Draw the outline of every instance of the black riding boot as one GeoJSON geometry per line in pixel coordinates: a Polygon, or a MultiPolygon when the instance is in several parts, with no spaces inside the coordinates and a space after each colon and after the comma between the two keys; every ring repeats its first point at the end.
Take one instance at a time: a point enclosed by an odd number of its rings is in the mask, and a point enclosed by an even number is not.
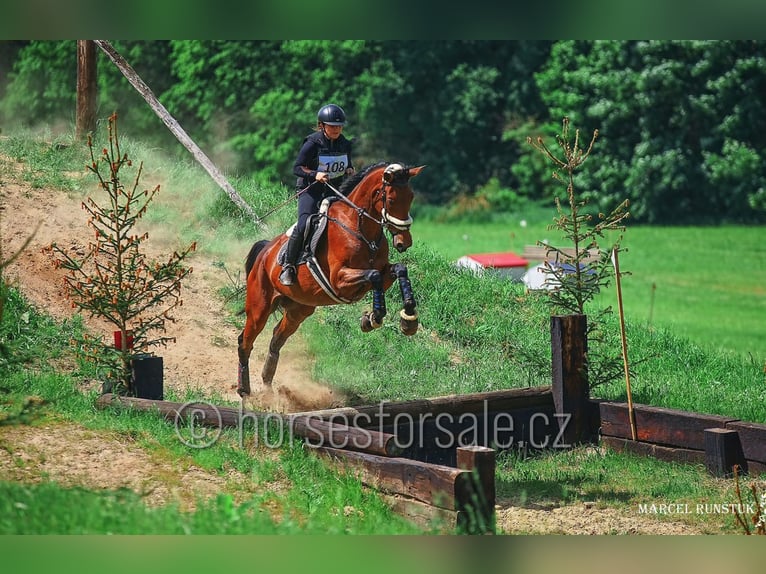
{"type": "Polygon", "coordinates": [[[296,264],[302,248],[302,238],[300,234],[294,231],[288,240],[282,272],[280,273],[279,280],[284,286],[290,286],[294,284],[296,280],[296,264]]]}

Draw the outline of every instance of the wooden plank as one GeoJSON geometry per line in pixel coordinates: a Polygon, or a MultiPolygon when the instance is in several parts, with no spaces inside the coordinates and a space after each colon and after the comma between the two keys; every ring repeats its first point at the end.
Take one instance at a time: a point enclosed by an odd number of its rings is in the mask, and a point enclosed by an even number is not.
{"type": "Polygon", "coordinates": [[[230,407],[217,406],[202,402],[188,403],[179,403],[113,395],[108,393],[101,396],[96,402],[97,407],[118,406],[156,412],[171,421],[185,420],[193,416],[195,424],[218,428],[237,428],[244,431],[246,425],[253,424],[258,429],[257,423],[280,422],[286,425],[294,435],[308,440],[315,445],[324,446],[331,446],[386,456],[394,456],[401,453],[401,449],[397,444],[394,434],[380,432],[372,429],[363,429],[326,421],[317,418],[288,416],[277,413],[259,412],[230,407]]]}
{"type": "Polygon", "coordinates": [[[466,493],[470,487],[471,471],[395,457],[387,457],[326,447],[309,447],[312,451],[328,457],[344,466],[365,484],[388,494],[402,495],[446,510],[458,510],[457,501],[465,499],[466,493]]]}
{"type": "Polygon", "coordinates": [[[552,392],[556,413],[561,415],[560,422],[564,440],[568,444],[573,445],[591,440],[591,430],[589,404],[589,388],[587,372],[587,317],[583,315],[569,315],[565,316],[552,316],[550,322],[552,357],[552,392]]]}
{"type": "MultiPolygon", "coordinates": [[[[736,421],[733,417],[693,413],[665,408],[634,404],[635,421],[638,440],[670,447],[686,448],[704,451],[705,447],[704,430],[708,428],[726,428],[727,424],[736,421]]],[[[628,416],[628,407],[626,403],[601,402],[599,406],[601,418],[601,435],[631,439],[631,431],[628,416]]]]}
{"type": "Polygon", "coordinates": [[[740,442],[739,433],[735,430],[723,428],[704,429],[705,451],[705,465],[707,469],[713,476],[729,478],[734,475],[734,466],[738,466],[743,472],[747,472],[747,466],[740,442]]]}
{"type": "Polygon", "coordinates": [[[457,509],[463,512],[457,526],[464,532],[474,534],[494,533],[496,529],[495,508],[495,476],[496,462],[494,449],[476,446],[457,447],[457,467],[471,472],[470,488],[459,493],[463,498],[458,498],[456,505],[457,509]]]}
{"type": "Polygon", "coordinates": [[[740,421],[735,421],[726,424],[726,428],[737,431],[739,435],[744,457],[748,460],[755,461],[766,464],[766,424],[755,423],[740,421]]]}
{"type": "Polygon", "coordinates": [[[650,456],[659,460],[669,462],[692,463],[699,463],[704,464],[705,460],[705,455],[704,451],[700,450],[680,448],[673,448],[645,442],[639,442],[633,441],[629,438],[624,438],[609,436],[601,436],[600,443],[618,452],[629,452],[643,456],[650,456]]]}
{"type": "Polygon", "coordinates": [[[453,534],[457,528],[462,512],[444,509],[404,496],[381,493],[381,497],[392,510],[424,529],[431,529],[448,534],[453,534]]]}
{"type": "Polygon", "coordinates": [[[539,406],[553,405],[553,400],[550,386],[538,387],[511,389],[459,395],[453,395],[406,401],[383,401],[378,404],[300,412],[290,416],[316,416],[324,420],[345,421],[354,426],[368,428],[393,425],[397,416],[405,420],[408,416],[417,421],[419,415],[431,415],[436,416],[442,413],[456,415],[467,413],[482,413],[492,411],[508,411],[539,406]]]}

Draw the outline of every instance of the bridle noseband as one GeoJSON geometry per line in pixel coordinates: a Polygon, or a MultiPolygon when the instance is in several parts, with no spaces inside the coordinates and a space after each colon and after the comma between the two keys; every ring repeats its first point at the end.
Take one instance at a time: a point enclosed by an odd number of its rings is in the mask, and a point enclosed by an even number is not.
{"type": "Polygon", "coordinates": [[[383,207],[381,211],[381,225],[393,233],[392,229],[397,232],[405,232],[409,230],[413,222],[412,217],[408,214],[407,219],[402,220],[391,215],[386,211],[386,205],[388,200],[387,191],[387,187],[398,187],[406,185],[410,179],[406,177],[407,171],[401,164],[395,163],[386,167],[383,176],[382,186],[380,190],[383,194],[383,207]],[[390,182],[386,178],[387,175],[392,176],[390,182]]]}

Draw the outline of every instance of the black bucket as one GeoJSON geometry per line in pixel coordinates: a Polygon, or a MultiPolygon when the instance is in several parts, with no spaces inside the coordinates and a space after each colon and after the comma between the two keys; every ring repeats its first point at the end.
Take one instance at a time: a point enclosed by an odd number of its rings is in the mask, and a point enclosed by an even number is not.
{"type": "Polygon", "coordinates": [[[136,397],[141,398],[155,400],[163,400],[163,361],[162,357],[147,355],[136,356],[131,360],[133,389],[136,397]]]}

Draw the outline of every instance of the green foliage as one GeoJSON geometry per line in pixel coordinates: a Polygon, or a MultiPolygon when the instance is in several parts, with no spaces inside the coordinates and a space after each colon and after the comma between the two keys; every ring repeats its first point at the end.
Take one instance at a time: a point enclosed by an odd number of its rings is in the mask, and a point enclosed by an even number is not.
{"type": "Polygon", "coordinates": [[[135,231],[136,224],[143,217],[159,188],[140,191],[139,185],[144,163],[139,165],[132,185],[126,186],[121,180],[121,170],[132,167],[132,160],[120,149],[116,114],[109,119],[109,144],[97,158],[91,136],[87,139],[92,159],[88,169],[98,178],[100,190],[106,194],[106,202],[100,203],[89,197],[82,207],[89,215],[88,225],[95,231],[95,241],[90,243],[84,256],[71,255],[54,243],[47,248],[56,264],[67,271],[64,281],[76,307],[111,323],[121,334],[122,348],[115,349],[99,340],[84,339],[82,347],[87,356],[96,362],[104,362],[113,369],[112,376],[128,392],[132,392],[131,357],[159,345],[163,346],[176,339],[155,333],[165,331],[166,321],[172,321],[171,311],[181,303],[180,294],[181,282],[192,270],[182,265],[185,259],[196,247],[195,243],[179,253],[175,251],[165,263],[150,261],[141,249],[142,243],[148,239],[148,233],[140,234],[135,231]]]}
{"type": "MultiPolygon", "coordinates": [[[[557,118],[567,116],[579,126],[599,125],[603,147],[598,165],[585,165],[577,178],[595,211],[603,211],[627,197],[634,221],[647,223],[766,222],[766,177],[757,160],[766,153],[766,137],[758,126],[764,123],[766,104],[757,96],[766,90],[764,41],[610,41],[351,41],[323,40],[285,41],[175,40],[171,41],[116,41],[115,45],[189,134],[227,170],[249,177],[252,173],[292,187],[292,162],[302,140],[314,127],[316,110],[330,100],[345,106],[359,166],[383,160],[430,165],[419,186],[421,201],[439,205],[454,201],[469,207],[482,190],[497,186],[533,201],[550,199],[546,167],[539,157],[524,152],[526,134],[554,137],[557,118]]],[[[34,41],[10,45],[4,57],[14,64],[0,108],[6,124],[60,123],[73,116],[75,41],[34,41]]],[[[185,153],[119,71],[101,54],[99,58],[99,108],[117,111],[140,136],[176,153],[185,153]]],[[[482,212],[471,207],[472,217],[482,212]]]]}
{"type": "Polygon", "coordinates": [[[74,80],[77,74],[76,40],[54,42],[37,40],[29,43],[20,49],[12,71],[9,75],[5,96],[0,102],[0,113],[6,122],[12,121],[29,124],[41,118],[45,118],[49,121],[60,118],[72,117],[75,104],[74,80]]]}
{"type": "Polygon", "coordinates": [[[711,221],[763,221],[763,213],[752,209],[750,199],[764,187],[764,173],[753,168],[746,149],[762,156],[766,140],[758,126],[766,111],[754,95],[764,89],[766,78],[762,42],[738,41],[564,41],[556,44],[546,65],[535,77],[552,116],[568,116],[580,126],[598,122],[605,145],[598,166],[587,166],[582,173],[583,184],[601,211],[628,195],[634,220],[655,223],[671,223],[711,221]],[[718,157],[732,163],[722,170],[718,157]]]}

